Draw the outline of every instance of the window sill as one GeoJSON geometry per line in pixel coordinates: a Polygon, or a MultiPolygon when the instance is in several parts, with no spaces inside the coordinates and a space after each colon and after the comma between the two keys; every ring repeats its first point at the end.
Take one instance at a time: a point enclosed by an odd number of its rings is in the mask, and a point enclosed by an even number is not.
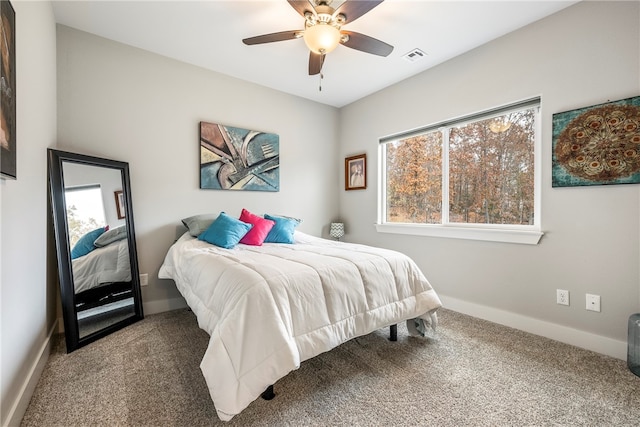
{"type": "Polygon", "coordinates": [[[544,233],[540,231],[529,229],[520,229],[498,228],[486,227],[486,228],[466,226],[421,225],[407,224],[376,224],[376,232],[397,234],[462,239],[534,245],[538,244],[544,233]]]}

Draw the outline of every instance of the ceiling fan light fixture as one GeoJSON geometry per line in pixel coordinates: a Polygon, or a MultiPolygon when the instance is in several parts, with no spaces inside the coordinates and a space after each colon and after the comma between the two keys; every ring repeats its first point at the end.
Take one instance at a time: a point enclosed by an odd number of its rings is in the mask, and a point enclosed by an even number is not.
{"type": "Polygon", "coordinates": [[[251,45],[275,42],[303,38],[307,47],[310,51],[308,65],[308,72],[310,76],[319,75],[322,80],[322,69],[326,55],[334,50],[340,44],[352,49],[371,54],[386,57],[393,51],[393,46],[369,36],[353,31],[342,31],[342,26],[351,23],[367,13],[385,0],[338,0],[339,6],[335,9],[330,5],[336,0],[287,0],[290,6],[305,19],[303,29],[283,31],[246,38],[242,40],[244,44],[251,45]]]}
{"type": "Polygon", "coordinates": [[[498,133],[502,133],[508,130],[511,126],[511,122],[505,117],[498,117],[493,119],[489,122],[488,126],[491,132],[498,134],[498,133]]]}
{"type": "Polygon", "coordinates": [[[334,50],[340,42],[341,36],[339,29],[330,24],[319,22],[316,25],[310,26],[305,29],[303,38],[308,48],[313,52],[317,54],[326,54],[334,50]]]}

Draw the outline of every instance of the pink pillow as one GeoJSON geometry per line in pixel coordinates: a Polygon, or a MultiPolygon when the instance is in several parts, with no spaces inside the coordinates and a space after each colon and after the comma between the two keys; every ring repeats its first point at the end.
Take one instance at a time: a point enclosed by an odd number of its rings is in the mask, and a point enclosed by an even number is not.
{"type": "Polygon", "coordinates": [[[246,223],[254,225],[240,241],[240,243],[257,246],[261,245],[272,228],[275,224],[275,222],[255,215],[243,208],[239,220],[246,223]]]}

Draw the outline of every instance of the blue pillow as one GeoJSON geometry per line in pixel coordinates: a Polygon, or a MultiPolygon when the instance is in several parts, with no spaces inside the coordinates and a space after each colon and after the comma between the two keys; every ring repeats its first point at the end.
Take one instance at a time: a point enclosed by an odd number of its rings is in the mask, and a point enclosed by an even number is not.
{"type": "Polygon", "coordinates": [[[232,217],[228,216],[225,212],[221,212],[220,214],[205,231],[198,236],[198,239],[220,247],[230,249],[236,246],[252,227],[252,225],[241,221],[232,217]]]}
{"type": "Polygon", "coordinates": [[[94,241],[105,232],[105,228],[101,227],[87,233],[80,238],[76,243],[72,249],[71,254],[71,258],[75,259],[80,257],[86,255],[95,249],[94,241]]]}
{"type": "Polygon", "coordinates": [[[279,216],[271,216],[265,213],[264,218],[275,222],[275,224],[272,228],[264,241],[266,243],[286,243],[290,244],[294,243],[294,236],[295,228],[299,225],[300,221],[299,219],[279,216]]]}

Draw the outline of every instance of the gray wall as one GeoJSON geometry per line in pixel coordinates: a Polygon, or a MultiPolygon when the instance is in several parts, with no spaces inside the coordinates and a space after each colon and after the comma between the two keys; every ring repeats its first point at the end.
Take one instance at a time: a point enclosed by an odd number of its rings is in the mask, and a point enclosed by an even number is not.
{"type": "Polygon", "coordinates": [[[56,31],[50,2],[13,2],[17,14],[18,120],[18,181],[1,181],[1,359],[2,424],[21,416],[48,353],[48,338],[56,318],[56,283],[47,205],[46,147],[55,147],[129,162],[141,271],[151,276],[143,295],[147,312],[176,307],[181,300],[172,282],[154,279],[180,218],[197,213],[224,210],[235,215],[244,207],[254,211],[289,214],[303,218],[302,231],[326,235],[326,225],[340,214],[347,224],[347,239],[401,250],[415,259],[449,307],[621,357],[628,314],[640,311],[639,236],[640,199],[638,185],[551,189],[551,117],[553,113],[640,94],[640,4],[636,2],[583,2],[340,110],[327,107],[63,27],[56,31]],[[527,246],[382,234],[375,233],[377,202],[377,139],[384,135],[541,94],[543,115],[543,153],[542,224],[546,234],[538,246],[527,246]],[[198,190],[198,122],[203,120],[278,133],[281,139],[281,191],[277,193],[235,193],[198,190]],[[362,191],[343,191],[343,157],[363,152],[369,154],[369,189],[362,191]],[[587,312],[583,309],[585,292],[602,295],[602,313],[587,312]],[[571,307],[555,305],[555,288],[571,290],[571,307]]]}
{"type": "Polygon", "coordinates": [[[578,4],[341,109],[340,155],[345,156],[365,152],[371,160],[368,190],[340,192],[340,212],[348,227],[347,240],[398,249],[414,258],[449,307],[625,359],[628,315],[640,311],[639,240],[640,209],[638,185],[627,185],[569,188],[551,188],[551,114],[609,101],[640,95],[640,2],[592,2],[578,4]],[[540,95],[542,100],[542,225],[545,235],[537,246],[405,236],[376,233],[373,225],[376,221],[378,138],[387,135],[540,95]],[[585,293],[602,295],[602,313],[585,311],[585,293]],[[571,292],[571,305],[567,307],[555,304],[557,287],[571,292]]]}
{"type": "Polygon", "coordinates": [[[266,213],[285,214],[303,219],[300,229],[311,234],[325,233],[329,223],[338,213],[338,204],[335,189],[338,185],[337,138],[338,110],[141,50],[58,25],[58,148],[129,162],[140,273],[149,273],[149,286],[142,288],[145,313],[170,309],[185,304],[172,281],[157,279],[157,272],[169,247],[175,239],[175,230],[181,219],[195,214],[222,211],[238,216],[243,207],[258,214],[266,213]],[[199,121],[218,123],[280,134],[280,191],[275,193],[199,190],[199,121]]]}
{"type": "Polygon", "coordinates": [[[0,180],[1,220],[0,241],[1,359],[1,411],[0,424],[5,425],[13,416],[13,422],[19,421],[48,355],[48,337],[56,320],[56,271],[49,261],[52,253],[51,236],[48,226],[46,148],[55,144],[56,136],[56,38],[53,12],[50,2],[13,2],[16,15],[17,119],[17,180],[0,180]],[[24,394],[27,399],[19,400],[24,394]]]}

